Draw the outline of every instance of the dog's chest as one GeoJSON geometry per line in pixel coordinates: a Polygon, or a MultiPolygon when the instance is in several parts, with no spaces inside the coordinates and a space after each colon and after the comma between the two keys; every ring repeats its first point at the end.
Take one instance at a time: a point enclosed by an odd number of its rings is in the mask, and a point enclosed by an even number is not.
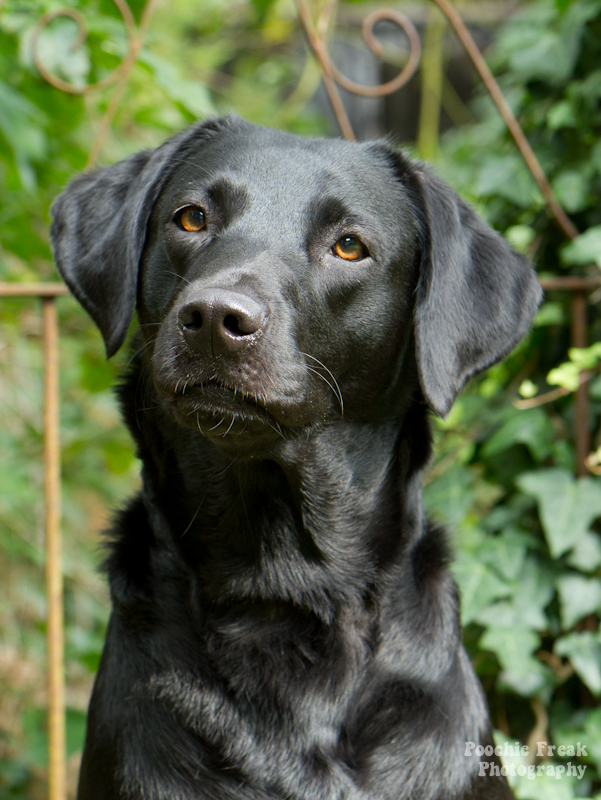
{"type": "MultiPolygon", "coordinates": [[[[363,625],[354,623],[345,633],[329,631],[317,644],[297,632],[297,642],[286,635],[276,636],[272,630],[264,633],[266,641],[257,641],[258,625],[253,624],[254,642],[239,634],[243,626],[239,621],[237,638],[231,630],[225,637],[223,624],[219,635],[214,633],[209,637],[210,667],[200,675],[192,671],[167,670],[151,679],[148,686],[152,699],[173,717],[181,733],[181,744],[190,752],[194,746],[199,764],[199,776],[207,769],[217,770],[243,783],[248,798],[296,797],[301,786],[303,799],[343,798],[360,800],[369,796],[359,789],[342,756],[341,742],[369,661],[363,625]]],[[[200,792],[189,797],[211,797],[200,792]]]]}

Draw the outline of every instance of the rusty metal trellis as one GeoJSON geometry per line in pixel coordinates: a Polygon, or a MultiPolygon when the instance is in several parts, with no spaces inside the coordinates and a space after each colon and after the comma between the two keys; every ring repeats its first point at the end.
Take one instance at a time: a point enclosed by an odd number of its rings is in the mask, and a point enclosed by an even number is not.
{"type": "MultiPolygon", "coordinates": [[[[44,366],[44,437],[46,581],[48,604],[48,626],[49,761],[48,800],[66,800],[63,611],[60,525],[60,483],[58,327],[55,299],[67,293],[66,287],[58,283],[0,284],[0,297],[38,297],[42,303],[44,366]]],[[[363,21],[363,35],[367,44],[379,58],[383,49],[374,34],[374,26],[383,19],[392,22],[406,33],[409,43],[409,54],[405,66],[393,80],[374,86],[364,86],[350,80],[340,72],[329,56],[326,43],[339,0],[324,0],[314,20],[306,0],[296,0],[299,15],[311,49],[318,62],[327,94],[343,136],[349,140],[355,137],[337,86],[359,95],[372,97],[388,95],[405,85],[416,72],[421,56],[420,37],[411,21],[403,14],[390,9],[371,12],[363,21]]],[[[126,0],[113,0],[122,16],[127,36],[127,52],[116,70],[98,83],[76,88],[47,70],[37,50],[43,29],[58,17],[69,17],[78,25],[78,35],[72,49],[79,47],[87,36],[85,19],[80,12],[68,8],[49,12],[41,17],[34,30],[31,43],[34,62],[42,77],[58,90],[82,95],[111,85],[115,87],[94,139],[86,167],[95,164],[127,86],[131,72],[141,48],[158,0],[147,0],[138,26],[126,0]]],[[[449,0],[433,0],[451,24],[495,103],[556,221],[568,238],[574,239],[579,233],[556,198],[548,180],[479,49],[460,16],[449,0]]],[[[601,277],[567,277],[541,279],[543,289],[572,291],[571,315],[572,319],[571,336],[572,346],[586,347],[586,294],[601,286],[601,277]]],[[[590,440],[587,382],[583,379],[576,393],[576,430],[577,472],[584,475],[590,440]]]]}
{"type": "Polygon", "coordinates": [[[48,731],[49,737],[48,792],[49,800],[66,800],[65,764],[66,760],[65,733],[63,601],[60,518],[60,471],[58,323],[55,302],[56,297],[69,293],[65,285],[58,283],[0,283],[0,297],[36,297],[42,300],[42,327],[44,366],[44,471],[46,578],[48,665],[48,731]]]}

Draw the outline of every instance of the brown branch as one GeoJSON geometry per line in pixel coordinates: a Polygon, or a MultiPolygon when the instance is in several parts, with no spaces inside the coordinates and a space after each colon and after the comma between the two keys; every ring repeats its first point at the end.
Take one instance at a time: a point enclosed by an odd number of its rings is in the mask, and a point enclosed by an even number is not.
{"type": "Polygon", "coordinates": [[[546,745],[548,742],[548,716],[545,707],[538,698],[531,698],[530,705],[535,717],[535,725],[530,733],[526,742],[529,754],[528,759],[529,763],[533,763],[538,749],[538,743],[542,742],[546,745]]]}
{"type": "MultiPolygon", "coordinates": [[[[577,389],[572,390],[562,386],[538,396],[522,400],[517,400],[513,401],[514,407],[519,410],[524,410],[547,404],[577,391],[577,389]]],[[[596,370],[583,370],[579,376],[579,383],[578,388],[589,382],[599,371],[597,368],[596,370]]]]}
{"type": "Polygon", "coordinates": [[[128,84],[131,73],[137,59],[138,54],[142,46],[149,27],[152,14],[156,7],[158,0],[147,0],[142,14],[140,26],[134,33],[133,37],[130,41],[130,49],[121,69],[120,81],[113,92],[96,134],[85,166],[90,169],[95,165],[128,84]]]}
{"type": "Polygon", "coordinates": [[[434,0],[450,21],[485,85],[492,97],[502,117],[510,131],[527,165],[556,220],[568,238],[573,239],[580,234],[559,203],[539,162],[494,77],[475,42],[457,11],[448,0],[434,0]]]}
{"type": "MultiPolygon", "coordinates": [[[[300,18],[304,28],[310,46],[321,68],[323,82],[333,111],[343,136],[350,141],[355,140],[355,135],[329,67],[329,59],[325,56],[322,40],[314,24],[305,0],[296,0],[300,18]]],[[[335,5],[335,2],[330,4],[335,5]]]]}

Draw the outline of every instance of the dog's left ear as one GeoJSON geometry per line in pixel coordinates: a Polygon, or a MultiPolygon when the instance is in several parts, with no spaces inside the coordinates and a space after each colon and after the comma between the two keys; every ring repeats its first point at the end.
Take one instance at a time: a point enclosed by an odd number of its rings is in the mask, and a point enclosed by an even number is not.
{"type": "Polygon", "coordinates": [[[506,356],[527,332],[538,307],[542,292],[534,271],[526,258],[514,252],[503,238],[482,221],[464,201],[448,186],[419,166],[414,168],[412,186],[421,219],[422,260],[415,305],[415,330],[417,361],[422,389],[431,408],[441,417],[446,417],[457,394],[469,378],[506,356]]]}
{"type": "Polygon", "coordinates": [[[102,333],[108,358],[118,350],[126,336],[133,314],[136,296],[138,264],[144,243],[147,220],[155,198],[161,170],[152,164],[154,152],[146,151],[130,157],[113,166],[79,176],[54,202],[51,209],[53,219],[51,231],[55,261],[59,271],[72,292],[90,315],[102,333]]]}
{"type": "Polygon", "coordinates": [[[233,120],[223,119],[198,123],[172,137],[156,150],[140,152],[112,166],[82,175],[73,181],[51,206],[52,220],[51,235],[55,260],[59,271],[72,292],[90,315],[102,333],[108,357],[112,356],[123,344],[133,316],[137,292],[138,268],[145,241],[147,223],[154,204],[174,165],[186,160],[186,147],[217,134],[233,120]]]}

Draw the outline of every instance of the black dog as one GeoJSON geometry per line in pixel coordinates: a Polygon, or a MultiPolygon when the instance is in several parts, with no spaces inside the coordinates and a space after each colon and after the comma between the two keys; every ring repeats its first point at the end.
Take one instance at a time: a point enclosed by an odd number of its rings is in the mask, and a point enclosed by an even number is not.
{"type": "Polygon", "coordinates": [[[495,757],[466,756],[466,742],[490,746],[489,724],[481,689],[461,645],[456,589],[448,572],[444,534],[423,519],[420,479],[430,456],[429,408],[444,416],[466,379],[506,355],[527,330],[541,295],[533,271],[445,185],[383,143],[352,144],[336,140],[310,140],[250,125],[235,117],[196,125],[157,148],[77,179],[55,203],[52,232],[57,264],[69,287],[98,324],[111,356],[125,339],[137,301],[139,325],[134,354],[119,393],[143,465],[143,491],[117,519],[108,565],[114,610],[91,704],[79,792],[80,800],[428,800],[511,797],[495,757]]]}

